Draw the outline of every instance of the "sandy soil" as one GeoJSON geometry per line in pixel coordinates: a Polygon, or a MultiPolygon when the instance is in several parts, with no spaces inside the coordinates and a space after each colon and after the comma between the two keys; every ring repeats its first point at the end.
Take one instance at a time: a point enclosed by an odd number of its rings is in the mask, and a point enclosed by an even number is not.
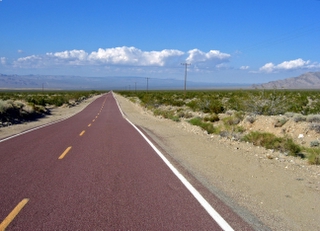
{"type": "MultiPolygon", "coordinates": [[[[208,135],[199,128],[191,125],[186,122],[176,122],[155,117],[143,108],[118,95],[115,95],[124,113],[130,120],[141,128],[155,141],[160,148],[213,193],[235,210],[238,214],[259,230],[315,230],[320,230],[320,166],[311,166],[306,161],[254,146],[250,144],[233,141],[213,135],[208,135]]],[[[0,128],[0,139],[34,127],[71,116],[82,109],[96,98],[92,98],[73,108],[58,108],[53,110],[51,115],[38,121],[4,128],[0,128]]]]}

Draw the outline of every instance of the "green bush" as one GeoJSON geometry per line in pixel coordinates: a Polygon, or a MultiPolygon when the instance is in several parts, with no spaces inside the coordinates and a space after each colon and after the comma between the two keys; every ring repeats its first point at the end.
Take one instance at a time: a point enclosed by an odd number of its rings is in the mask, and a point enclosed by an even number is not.
{"type": "Polygon", "coordinates": [[[201,127],[203,129],[209,134],[216,133],[218,132],[218,129],[215,128],[212,123],[203,122],[201,118],[197,117],[195,118],[194,118],[188,121],[190,124],[201,127]]]}
{"type": "Polygon", "coordinates": [[[311,164],[316,165],[320,165],[320,149],[318,148],[312,148],[314,149],[309,149],[310,154],[309,154],[308,158],[308,162],[311,164]]]}
{"type": "Polygon", "coordinates": [[[243,141],[249,142],[252,143],[257,146],[261,146],[266,148],[268,149],[272,149],[277,150],[283,152],[287,152],[291,155],[293,156],[297,156],[301,151],[302,150],[300,146],[294,143],[292,139],[287,137],[283,138],[282,137],[278,137],[271,133],[265,133],[254,131],[255,132],[251,132],[243,137],[243,141]]]}
{"type": "Polygon", "coordinates": [[[220,120],[218,115],[214,113],[209,116],[204,117],[204,121],[215,122],[220,120]]]}

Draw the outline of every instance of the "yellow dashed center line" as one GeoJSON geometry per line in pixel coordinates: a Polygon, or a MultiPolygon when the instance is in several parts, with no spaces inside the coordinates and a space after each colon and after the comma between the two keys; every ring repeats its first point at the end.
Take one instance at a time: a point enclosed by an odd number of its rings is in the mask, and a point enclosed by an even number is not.
{"type": "Polygon", "coordinates": [[[94,120],[91,122],[95,122],[95,118],[94,120]]]}
{"type": "Polygon", "coordinates": [[[4,231],[7,227],[13,220],[18,214],[27,203],[29,200],[30,199],[26,198],[22,200],[12,211],[4,220],[0,225],[0,231],[4,231]]]}
{"type": "Polygon", "coordinates": [[[85,130],[84,130],[78,135],[81,136],[85,133],[85,130]]]}
{"type": "Polygon", "coordinates": [[[92,126],[91,125],[91,124],[92,123],[88,124],[88,127],[92,126]]]}
{"type": "Polygon", "coordinates": [[[69,152],[72,147],[71,146],[69,147],[62,153],[58,159],[63,159],[68,152],[69,152]]]}

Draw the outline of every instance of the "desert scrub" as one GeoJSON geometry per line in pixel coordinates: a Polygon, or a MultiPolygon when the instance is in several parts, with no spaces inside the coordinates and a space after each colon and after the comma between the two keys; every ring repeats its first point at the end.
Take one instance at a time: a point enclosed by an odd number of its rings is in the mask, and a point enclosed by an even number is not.
{"type": "Polygon", "coordinates": [[[310,124],[309,128],[311,129],[309,130],[314,130],[315,132],[320,133],[320,124],[318,123],[313,123],[311,124],[310,124]]]}
{"type": "Polygon", "coordinates": [[[84,91],[79,92],[75,91],[65,92],[60,91],[50,92],[29,91],[19,92],[14,91],[10,92],[0,92],[0,122],[5,122],[18,123],[22,122],[26,120],[33,120],[40,117],[44,116],[51,112],[45,107],[49,106],[60,106],[64,104],[70,105],[70,101],[74,106],[74,104],[82,101],[89,97],[102,93],[95,91],[84,91]]]}
{"type": "Polygon", "coordinates": [[[180,110],[177,112],[177,116],[180,118],[184,118],[189,119],[187,118],[192,118],[193,116],[191,112],[186,112],[182,110],[180,110]]]}
{"type": "Polygon", "coordinates": [[[320,115],[319,114],[315,115],[311,114],[313,115],[308,115],[306,119],[307,122],[314,123],[319,123],[320,121],[320,115]]]}
{"type": "Polygon", "coordinates": [[[320,149],[318,148],[309,148],[305,151],[307,151],[309,155],[308,156],[308,162],[311,164],[316,165],[320,165],[320,149]]]}
{"type": "Polygon", "coordinates": [[[281,127],[289,120],[287,118],[283,117],[279,118],[277,118],[275,122],[274,127],[281,127]]]}
{"type": "Polygon", "coordinates": [[[283,152],[287,152],[290,154],[288,155],[297,156],[301,151],[302,150],[300,146],[294,143],[294,142],[291,138],[283,137],[278,137],[271,133],[265,133],[259,132],[253,131],[255,132],[251,132],[243,137],[242,139],[243,141],[252,143],[257,146],[261,146],[266,148],[267,149],[272,149],[277,150],[283,152]]]}
{"type": "Polygon", "coordinates": [[[195,117],[197,118],[194,118],[188,121],[190,124],[201,127],[203,129],[209,134],[215,133],[216,135],[219,132],[217,128],[214,127],[212,123],[205,122],[199,117],[195,117]]]}
{"type": "Polygon", "coordinates": [[[253,124],[256,120],[256,116],[254,115],[248,115],[245,120],[250,123],[253,124]]]}
{"type": "Polygon", "coordinates": [[[225,126],[228,127],[239,124],[241,121],[241,119],[235,116],[229,116],[222,119],[222,120],[225,126]]]}
{"type": "Polygon", "coordinates": [[[158,108],[153,111],[153,112],[155,116],[161,116],[166,119],[170,119],[176,122],[179,122],[180,120],[179,116],[174,114],[176,113],[175,112],[171,110],[162,110],[158,108]]]}
{"type": "Polygon", "coordinates": [[[215,122],[220,120],[218,115],[214,113],[210,115],[204,117],[204,121],[206,122],[210,121],[208,122],[215,122]]]}
{"type": "Polygon", "coordinates": [[[299,114],[297,114],[293,116],[293,121],[296,122],[301,122],[306,121],[306,116],[299,114]]]}

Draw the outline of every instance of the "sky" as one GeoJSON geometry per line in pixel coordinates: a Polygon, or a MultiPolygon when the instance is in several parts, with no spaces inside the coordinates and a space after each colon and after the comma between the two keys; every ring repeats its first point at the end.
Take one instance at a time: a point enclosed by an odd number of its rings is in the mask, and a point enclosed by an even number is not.
{"type": "Polygon", "coordinates": [[[174,0],[120,0],[112,1],[92,0],[88,1],[73,0],[0,0],[0,74],[37,75],[67,75],[91,77],[120,76],[135,76],[165,79],[184,79],[185,69],[184,63],[188,63],[188,80],[196,82],[227,83],[261,83],[298,76],[306,72],[320,71],[320,0],[187,0],[182,1],[174,0]]]}

